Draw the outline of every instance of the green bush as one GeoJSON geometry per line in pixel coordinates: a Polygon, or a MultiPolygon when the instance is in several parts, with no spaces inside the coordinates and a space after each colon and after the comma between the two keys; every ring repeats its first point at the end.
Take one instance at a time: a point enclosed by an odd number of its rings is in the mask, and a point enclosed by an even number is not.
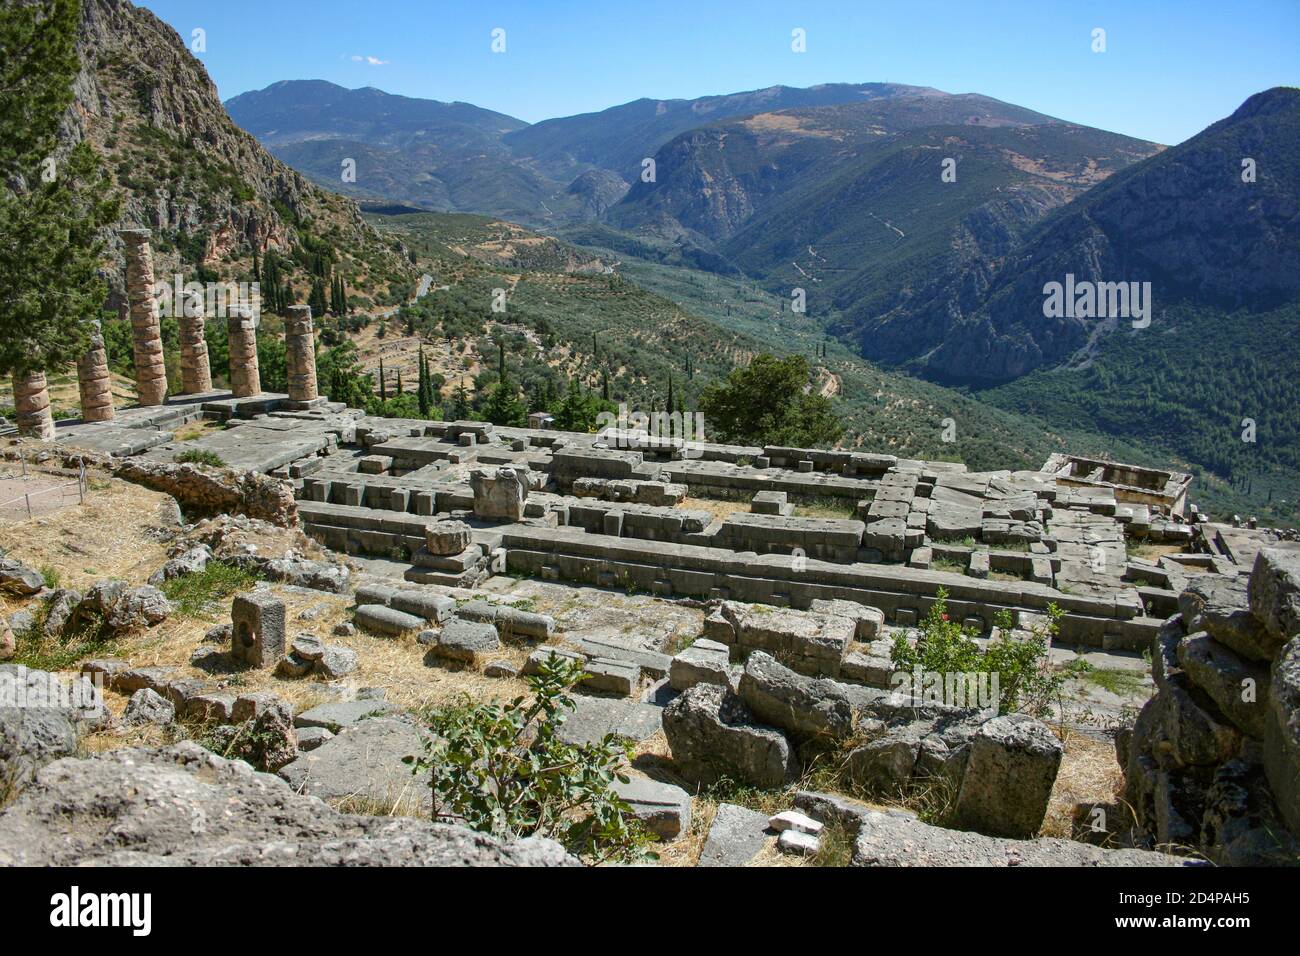
{"type": "Polygon", "coordinates": [[[214,467],[225,467],[225,461],[217,454],[209,450],[201,449],[189,449],[176,456],[176,461],[180,463],[187,463],[203,465],[214,467]]]}
{"type": "Polygon", "coordinates": [[[552,654],[536,675],[527,678],[534,698],[519,697],[506,704],[474,702],[467,697],[462,704],[436,711],[429,722],[433,736],[423,756],[406,758],[417,775],[430,773],[434,821],[455,823],[503,837],[541,836],[557,840],[571,852],[591,862],[644,858],[650,837],[611,786],[629,779],[619,768],[630,752],[613,734],[597,742],[578,745],[562,742],[557,732],[574,704],[567,691],[586,676],[580,664],[552,654]]]}
{"type": "Polygon", "coordinates": [[[921,623],[914,647],[903,633],[896,635],[890,658],[900,670],[911,671],[918,667],[927,674],[988,674],[997,676],[998,712],[1002,714],[1018,711],[1041,713],[1056,697],[1064,680],[1063,676],[1052,671],[1048,656],[1050,641],[1058,632],[1063,612],[1054,604],[1048,604],[1048,623],[1030,628],[1027,637],[1012,637],[1014,626],[1010,610],[1000,611],[995,619],[996,636],[983,649],[975,639],[976,633],[949,619],[946,603],[947,591],[940,587],[933,605],[921,623]]]}

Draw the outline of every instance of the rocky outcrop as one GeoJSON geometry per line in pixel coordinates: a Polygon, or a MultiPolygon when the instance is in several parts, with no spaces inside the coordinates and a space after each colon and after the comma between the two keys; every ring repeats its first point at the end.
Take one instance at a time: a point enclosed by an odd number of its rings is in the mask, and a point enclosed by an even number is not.
{"type": "Polygon", "coordinates": [[[279,527],[295,527],[297,522],[297,508],[292,485],[288,482],[254,472],[230,470],[197,465],[156,462],[128,458],[112,459],[105,463],[115,476],[173,496],[183,507],[202,513],[233,513],[267,521],[279,527]]]}
{"type": "MultiPolygon", "coordinates": [[[[338,252],[344,257],[385,263],[384,268],[400,275],[410,268],[400,250],[383,243],[352,202],[320,189],[276,159],[230,119],[207,72],[176,31],[148,10],[124,0],[84,0],[78,42],[81,70],[74,83],[75,102],[66,119],[60,148],[86,141],[107,159],[106,167],[111,178],[133,169],[118,226],[149,227],[160,240],[173,240],[178,235],[207,237],[200,255],[205,264],[250,257],[253,249],[291,251],[300,223],[313,222],[317,231],[339,231],[338,252]],[[185,166],[185,175],[162,177],[127,160],[139,150],[185,166]]],[[[177,252],[158,257],[157,274],[164,275],[181,265],[177,252]]],[[[120,267],[108,270],[115,304],[124,302],[120,267]]],[[[110,254],[121,255],[122,245],[113,228],[107,236],[110,254]]]]}
{"type": "Polygon", "coordinates": [[[501,840],[458,827],[428,823],[410,818],[340,814],[318,798],[297,794],[283,780],[255,771],[244,762],[224,760],[188,741],[168,748],[120,750],[83,759],[61,759],[44,767],[17,801],[0,816],[0,865],[222,866],[245,865],[322,866],[559,866],[577,864],[557,844],[543,839],[501,840]]]}
{"type": "Polygon", "coordinates": [[[1158,693],[1142,708],[1132,729],[1117,740],[1120,762],[1125,771],[1125,800],[1134,818],[1129,838],[1138,845],[1172,845],[1199,851],[1218,864],[1232,865],[1284,863],[1300,856],[1300,682],[1300,552],[1280,549],[1261,549],[1248,582],[1205,575],[1180,595],[1180,615],[1166,624],[1153,641],[1152,658],[1158,693]]]}

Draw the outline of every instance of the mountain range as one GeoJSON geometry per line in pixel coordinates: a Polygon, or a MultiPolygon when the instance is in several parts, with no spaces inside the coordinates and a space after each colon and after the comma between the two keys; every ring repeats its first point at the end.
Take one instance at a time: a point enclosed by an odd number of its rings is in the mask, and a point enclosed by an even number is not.
{"type": "MultiPolygon", "coordinates": [[[[983,96],[892,84],[833,84],[802,90],[783,87],[693,100],[639,100],[599,112],[531,124],[465,103],[441,103],[311,81],[289,81],[221,103],[207,73],[169,26],[126,0],[85,0],[80,48],[83,66],[65,141],[88,140],[104,157],[125,200],[121,224],[154,228],[160,271],[185,267],[237,279],[274,251],[299,291],[324,269],[344,277],[353,303],[368,312],[411,300],[420,271],[435,271],[464,316],[477,308],[456,290],[457,233],[500,235],[501,258],[483,266],[533,296],[542,337],[564,342],[570,371],[595,378],[612,353],[591,336],[623,309],[628,328],[665,314],[697,344],[715,336],[724,366],[768,342],[824,358],[816,374],[849,414],[852,441],[939,455],[923,429],[956,409],[979,443],[953,452],[983,462],[1014,446],[1020,467],[1063,442],[1193,471],[1224,500],[1286,515],[1295,508],[1294,473],[1300,466],[1300,267],[1300,90],[1265,90],[1196,137],[1171,148],[1067,122],[983,96]],[[1151,284],[1151,324],[1043,313],[1045,287],[1069,281],[1151,284]],[[411,210],[472,210],[532,228],[514,232],[411,210]],[[344,158],[356,161],[356,182],[339,176],[344,158]],[[1257,426],[1258,442],[1240,441],[1245,419],[1257,426]],[[362,215],[357,198],[373,209],[408,216],[362,215]],[[540,247],[555,261],[531,261],[540,247]]],[[[701,380],[660,335],[653,360],[624,349],[616,382],[652,403],[670,375],[687,399],[701,380]]],[[[693,369],[717,375],[707,360],[702,346],[693,369]]]]}

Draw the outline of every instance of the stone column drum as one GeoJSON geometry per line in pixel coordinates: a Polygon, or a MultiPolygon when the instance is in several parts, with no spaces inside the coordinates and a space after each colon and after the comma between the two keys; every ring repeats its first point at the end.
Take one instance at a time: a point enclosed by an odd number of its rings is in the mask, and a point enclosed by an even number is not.
{"type": "Polygon", "coordinates": [[[318,397],[312,315],[310,305],[296,305],[287,308],[286,325],[286,359],[289,399],[293,402],[314,402],[318,397]]]}
{"type": "Polygon", "coordinates": [[[14,372],[12,381],[16,413],[16,424],[20,434],[46,441],[53,440],[55,431],[51,411],[46,379],[43,371],[14,372]]]}
{"type": "Polygon", "coordinates": [[[212,388],[208,349],[206,345],[204,306],[202,298],[188,299],[179,314],[182,386],[182,393],[191,395],[209,392],[212,388]]]}
{"type": "Polygon", "coordinates": [[[133,334],[133,346],[138,402],[140,406],[157,406],[165,401],[167,384],[160,324],[155,302],[153,264],[149,229],[127,229],[120,233],[125,242],[126,278],[130,318],[133,334]]]}
{"type": "Polygon", "coordinates": [[[234,397],[245,398],[259,395],[261,391],[256,336],[256,326],[251,310],[243,307],[230,308],[227,320],[228,334],[231,390],[234,397]]]}
{"type": "Polygon", "coordinates": [[[89,348],[77,362],[77,370],[82,418],[84,422],[99,422],[112,420],[115,414],[111,389],[111,379],[105,347],[99,323],[94,321],[89,348]]]}

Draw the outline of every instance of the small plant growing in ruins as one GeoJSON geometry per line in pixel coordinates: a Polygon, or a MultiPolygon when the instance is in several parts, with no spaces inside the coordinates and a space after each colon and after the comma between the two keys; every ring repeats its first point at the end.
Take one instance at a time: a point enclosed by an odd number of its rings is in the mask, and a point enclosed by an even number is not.
{"type": "Polygon", "coordinates": [[[978,643],[975,630],[950,619],[946,605],[947,590],[939,588],[934,603],[921,623],[914,646],[903,633],[896,635],[890,658],[901,672],[919,669],[928,674],[953,675],[996,675],[998,713],[1021,711],[1040,712],[1056,697],[1064,678],[1051,670],[1048,659],[1049,640],[1058,633],[1062,612],[1053,604],[1048,606],[1047,623],[1030,628],[1024,637],[1013,636],[1014,624],[1009,610],[1000,611],[995,619],[996,636],[984,648],[978,643]]]}
{"type": "Polygon", "coordinates": [[[248,570],[220,561],[210,560],[202,571],[173,578],[163,583],[161,589],[166,597],[174,604],[178,615],[193,618],[209,618],[220,603],[238,591],[248,589],[256,581],[256,576],[248,570]]]}
{"type": "Polygon", "coordinates": [[[521,696],[505,704],[475,702],[467,697],[461,704],[436,711],[429,720],[432,737],[423,756],[405,758],[417,775],[429,774],[435,821],[459,823],[480,831],[508,837],[542,836],[557,840],[575,854],[593,863],[643,858],[650,837],[611,785],[630,779],[619,770],[630,751],[612,735],[587,744],[572,745],[559,739],[559,729],[574,704],[567,691],[585,676],[580,663],[551,654],[536,674],[526,678],[533,695],[531,700],[521,696]]]}
{"type": "Polygon", "coordinates": [[[45,586],[52,589],[58,589],[61,581],[61,575],[57,568],[47,564],[41,566],[39,570],[41,574],[45,586]]]}
{"type": "Polygon", "coordinates": [[[226,463],[217,453],[205,449],[189,449],[176,456],[176,462],[202,465],[219,468],[225,467],[226,463]]]}

